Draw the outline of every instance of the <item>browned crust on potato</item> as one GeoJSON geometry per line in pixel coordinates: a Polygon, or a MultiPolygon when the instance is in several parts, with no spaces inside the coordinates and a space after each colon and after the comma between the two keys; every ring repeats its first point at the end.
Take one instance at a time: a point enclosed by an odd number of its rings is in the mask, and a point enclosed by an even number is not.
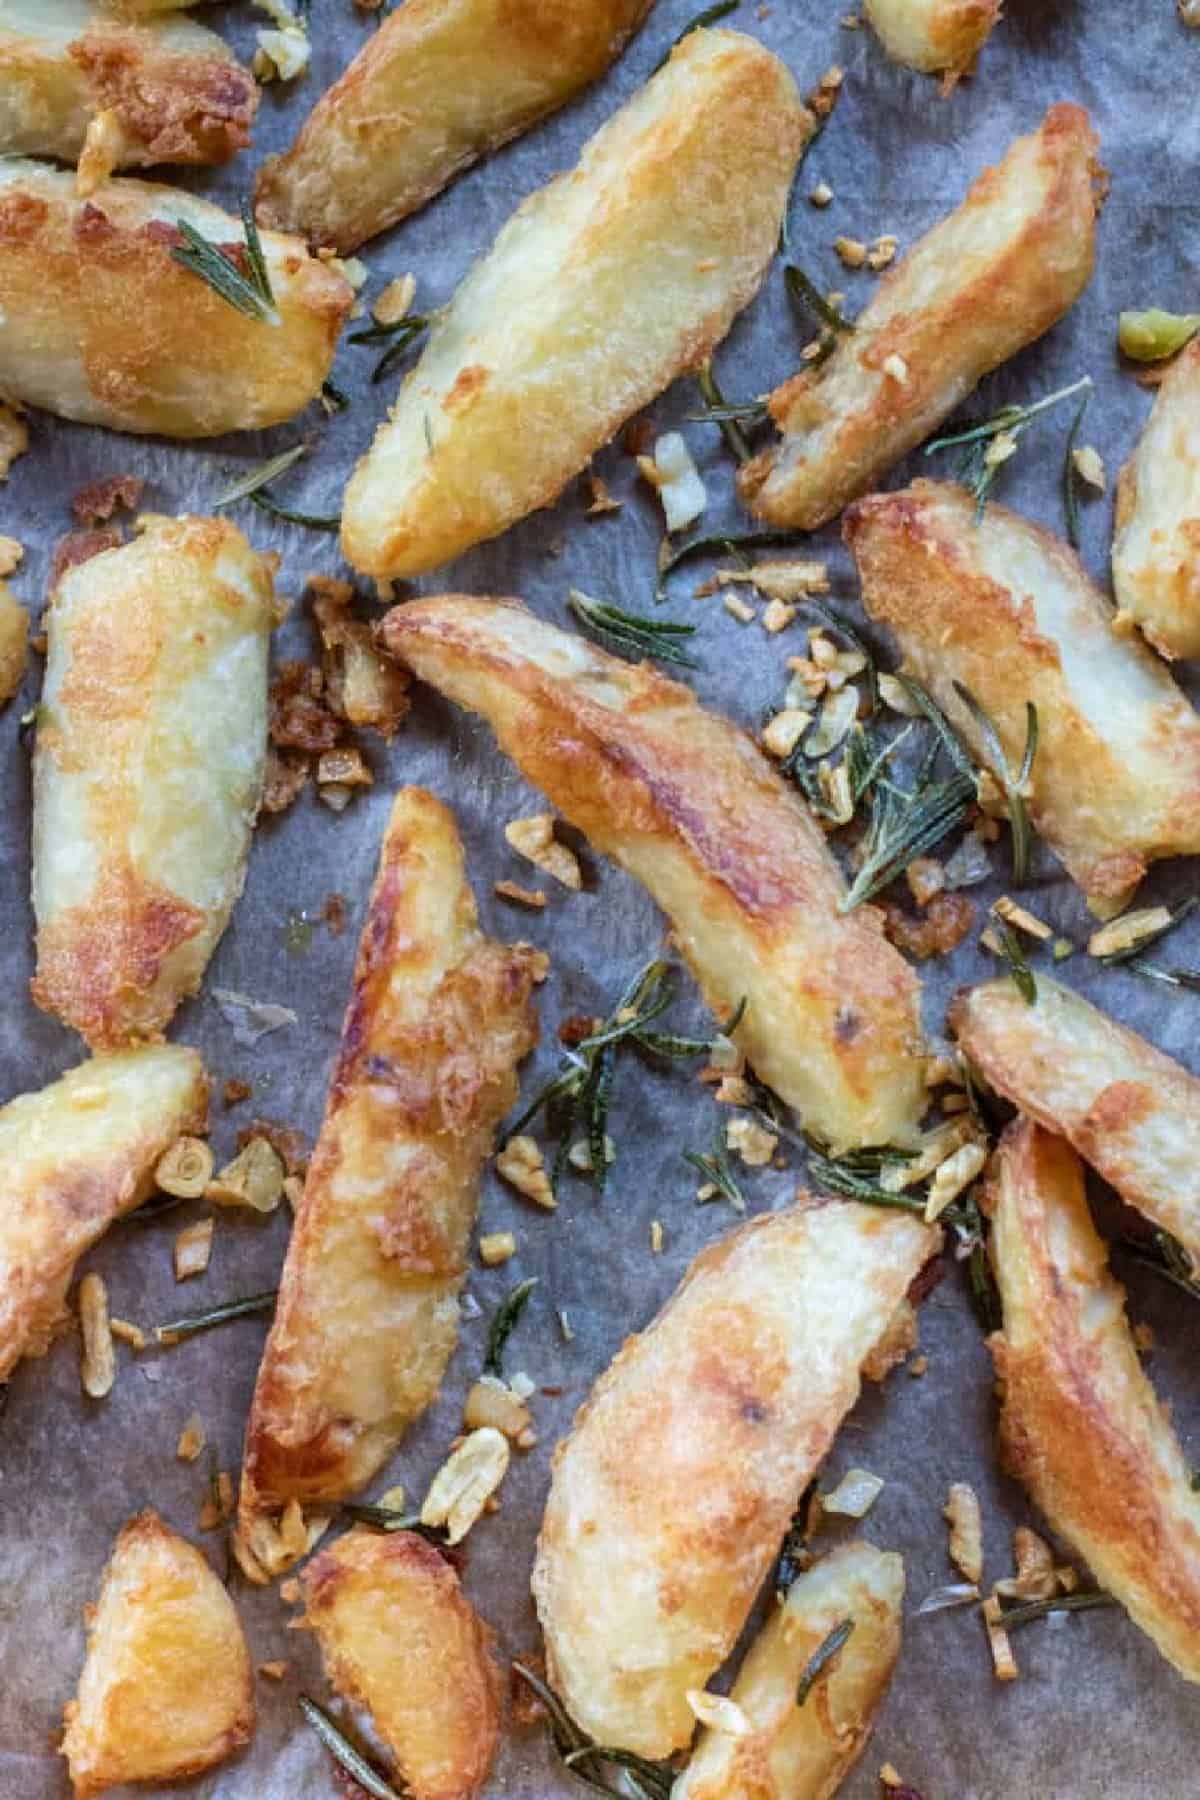
{"type": "Polygon", "coordinates": [[[229,55],[148,55],[143,33],[129,31],[88,34],[70,45],[69,54],[82,73],[95,110],[115,109],[126,137],[120,166],[148,165],[160,162],[179,164],[213,164],[225,162],[250,141],[250,129],[259,103],[259,88],[251,73],[229,55]]]}

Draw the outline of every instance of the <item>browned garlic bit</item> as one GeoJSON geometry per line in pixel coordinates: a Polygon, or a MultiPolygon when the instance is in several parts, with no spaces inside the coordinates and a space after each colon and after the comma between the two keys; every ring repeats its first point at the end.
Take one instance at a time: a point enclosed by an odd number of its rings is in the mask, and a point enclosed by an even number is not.
{"type": "Polygon", "coordinates": [[[519,1135],[510,1139],[496,1155],[495,1166],[498,1174],[518,1191],[539,1205],[549,1210],[556,1208],[557,1201],[545,1170],[541,1150],[534,1139],[525,1135],[519,1135]]]}
{"type": "Polygon", "coordinates": [[[91,1398],[103,1398],[111,1391],[115,1378],[115,1359],[109,1317],[106,1284],[98,1274],[90,1273],[83,1277],[79,1292],[79,1318],[82,1341],[81,1380],[84,1391],[91,1398]]]}
{"type": "Polygon", "coordinates": [[[485,1510],[507,1472],[510,1456],[508,1442],[501,1432],[491,1427],[482,1427],[471,1432],[452,1453],[434,1478],[421,1508],[421,1522],[428,1527],[445,1527],[448,1543],[453,1545],[461,1541],[485,1510]]]}
{"type": "Polygon", "coordinates": [[[504,835],[509,845],[521,855],[569,889],[578,890],[582,887],[582,877],[579,863],[573,852],[554,838],[554,817],[549,812],[511,821],[505,827],[504,835]]]}

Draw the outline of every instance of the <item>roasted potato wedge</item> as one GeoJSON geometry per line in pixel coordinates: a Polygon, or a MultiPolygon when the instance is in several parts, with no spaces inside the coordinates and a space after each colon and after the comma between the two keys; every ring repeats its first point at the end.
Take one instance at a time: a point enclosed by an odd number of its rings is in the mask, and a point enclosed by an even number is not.
{"type": "Polygon", "coordinates": [[[732,31],[691,32],[665,65],[589,142],[576,168],[523,202],[432,329],[425,351],[345,491],[342,539],[348,561],[372,576],[408,577],[436,567],[550,502],[628,417],[710,353],[757,290],[773,256],[792,174],[813,124],[784,65],[757,43],[732,31]]]}
{"type": "Polygon", "coordinates": [[[827,1800],[862,1754],[899,1654],[905,1581],[903,1559],[860,1540],[839,1545],[794,1580],[782,1605],[774,1607],[744,1658],[730,1696],[751,1727],[745,1736],[704,1728],[686,1770],[673,1790],[673,1800],[827,1800]],[[818,1677],[803,1704],[797,1705],[798,1686],[816,1653],[847,1619],[854,1629],[826,1673],[818,1677]]]}
{"type": "Polygon", "coordinates": [[[338,81],[322,95],[288,153],[268,159],[258,178],[256,197],[259,222],[347,253],[423,205],[467,167],[565,103],[609,66],[645,17],[654,0],[604,0],[583,8],[558,0],[405,0],[368,40],[338,81]]]}
{"type": "Polygon", "coordinates": [[[336,270],[308,254],[299,240],[269,233],[262,240],[279,322],[247,317],[174,257],[180,218],[233,254],[244,244],[243,224],[204,200],[176,189],[128,178],[109,181],[88,200],[76,196],[73,174],[17,158],[0,160],[0,391],[17,400],[75,420],[130,432],[194,438],[262,428],[289,419],[316,397],[329,371],[339,330],[354,298],[349,284],[336,270]]]}
{"type": "Polygon", "coordinates": [[[1097,203],[1097,141],[1086,112],[1075,105],[1052,106],[1038,132],[1013,142],[1003,161],[976,180],[962,205],[927,233],[883,280],[851,331],[840,334],[834,353],[818,366],[804,369],[772,394],[769,407],[783,439],[745,464],[738,477],[741,497],[756,515],[775,524],[812,530],[838,515],[851,499],[869,490],[961,402],[984,376],[1053,326],[1077,299],[1092,274],[1097,203]]]}
{"type": "Polygon", "coordinates": [[[848,511],[843,530],[858,566],[867,611],[896,634],[907,670],[925,685],[964,737],[987,759],[975,722],[952,684],[962,682],[991,717],[1012,768],[1020,764],[1026,729],[1025,701],[1036,704],[1041,732],[1027,796],[1031,822],[1099,911],[1128,896],[1153,860],[1200,851],[1200,720],[1163,665],[1135,638],[1113,633],[1109,606],[1069,546],[1040,527],[992,503],[977,524],[972,496],[958,485],[917,482],[906,490],[868,497],[848,511]]]}
{"type": "Polygon", "coordinates": [[[952,87],[962,75],[970,73],[980,52],[1000,16],[1001,0],[865,0],[864,13],[890,58],[920,72],[943,75],[945,88],[952,87]]]}
{"type": "Polygon", "coordinates": [[[0,1164],[5,1170],[6,1203],[0,1215],[0,1381],[6,1380],[21,1357],[44,1355],[63,1316],[63,1301],[78,1257],[101,1237],[114,1220],[143,1202],[153,1190],[155,1164],[180,1135],[206,1128],[207,1084],[200,1056],[185,1048],[160,1045],[99,1057],[78,1066],[42,1090],[16,1097],[0,1110],[0,1164]]]}
{"type": "Polygon", "coordinates": [[[247,1432],[240,1506],[243,1533],[253,1549],[255,1516],[287,1504],[340,1498],[363,1486],[387,1458],[408,1426],[433,1401],[454,1346],[480,1172],[495,1126],[516,1099],[516,1065],[537,1040],[530,996],[535,956],[527,945],[502,946],[481,934],[452,815],[430,795],[412,787],[398,793],[382,846],[323,1123],[289,1245],[274,1321],[261,1364],[247,1432]]]}
{"type": "Polygon", "coordinates": [[[1189,1681],[1200,1681],[1200,1501],[1187,1460],[1140,1362],[1123,1307],[1124,1292],[1107,1272],[1105,1252],[1088,1213],[1081,1164],[1066,1141],[1023,1119],[1008,1129],[992,1161],[987,1203],[992,1215],[991,1252],[1003,1305],[1003,1329],[989,1340],[1002,1393],[1001,1438],[1006,1463],[1054,1527],[1087,1560],[1102,1586],[1112,1592],[1165,1656],[1189,1681]]]}
{"type": "Polygon", "coordinates": [[[67,1759],[76,1800],[87,1800],[111,1787],[139,1781],[175,1782],[209,1769],[246,1744],[255,1730],[256,1711],[249,1651],[231,1598],[204,1556],[148,1509],[129,1522],[118,1535],[89,1629],[87,1654],[75,1700],[67,1705],[62,1753],[67,1759]]]}
{"type": "Polygon", "coordinates": [[[1117,487],[1116,530],[1112,554],[1113,583],[1121,617],[1137,624],[1150,642],[1167,658],[1200,656],[1200,433],[1200,338],[1196,338],[1180,353],[1165,375],[1142,438],[1121,473],[1117,487]]]}
{"type": "Polygon", "coordinates": [[[797,1206],[744,1224],[702,1252],[657,1320],[626,1343],[597,1383],[556,1454],[532,1583],[545,1638],[550,1678],[575,1722],[598,1742],[663,1758],[689,1741],[695,1722],[686,1693],[702,1687],[731,1650],[805,1486],[859,1392],[861,1369],[940,1237],[917,1218],[850,1202],[803,1199],[797,1206]]]}
{"type": "Polygon", "coordinates": [[[61,579],[47,614],[48,651],[34,762],[33,899],[38,931],[33,997],[99,1049],[161,1033],[182,997],[195,991],[242,887],[251,832],[260,798],[266,754],[269,638],[276,616],[271,566],[226,519],[147,517],[136,539],[72,567],[61,579]]]}
{"type": "Polygon", "coordinates": [[[500,1722],[500,1674],[492,1653],[492,1634],[465,1597],[455,1571],[435,1547],[413,1532],[381,1534],[356,1527],[314,1558],[301,1575],[308,1625],[317,1632],[329,1681],[346,1699],[367,1709],[376,1730],[394,1756],[406,1792],[416,1800],[472,1800],[488,1777],[498,1743],[500,1722]]]}
{"type": "Polygon", "coordinates": [[[483,714],[518,767],[597,846],[643,883],[671,919],[682,952],[715,1012],[726,1015],[745,997],[746,1011],[736,1035],[759,1076],[800,1113],[810,1130],[836,1146],[882,1143],[910,1136],[923,1108],[919,985],[912,971],[885,939],[875,910],[838,911],[845,884],[811,815],[740,730],[700,707],[691,691],[645,665],[633,666],[541,621],[517,604],[451,596],[392,609],[380,629],[385,648],[458,703],[483,714]]]}
{"type": "Polygon", "coordinates": [[[224,162],[247,143],[259,96],[257,83],[219,36],[190,20],[165,18],[155,22],[120,21],[93,0],[0,0],[0,153],[78,160],[91,119],[101,113],[111,114],[116,137],[113,167],[145,167],[156,163],[207,164],[224,162]]]}
{"type": "Polygon", "coordinates": [[[957,995],[948,1020],[962,1050],[990,1086],[1050,1130],[1063,1136],[1129,1203],[1178,1240],[1200,1271],[1200,1081],[1175,1061],[1083,998],[1038,973],[1036,1003],[1029,1006],[1007,978],[986,982],[957,995]]]}
{"type": "Polygon", "coordinates": [[[28,611],[13,595],[7,583],[0,578],[0,705],[7,704],[19,690],[26,672],[30,621],[28,611]]]}

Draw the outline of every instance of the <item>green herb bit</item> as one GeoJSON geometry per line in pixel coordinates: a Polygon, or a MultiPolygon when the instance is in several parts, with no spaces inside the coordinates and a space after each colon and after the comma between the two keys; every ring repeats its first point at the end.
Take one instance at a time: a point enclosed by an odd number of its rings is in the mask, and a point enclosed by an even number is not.
{"type": "Polygon", "coordinates": [[[975,781],[956,770],[946,780],[934,779],[928,768],[919,772],[912,788],[904,792],[886,779],[877,779],[871,791],[871,813],[864,845],[864,856],[854,880],[839,906],[839,911],[846,914],[890,885],[915,858],[933,849],[963,822],[976,797],[975,781]]]}
{"type": "Polygon", "coordinates": [[[300,1695],[299,1705],[303,1715],[329,1753],[345,1772],[374,1800],[403,1800],[410,1790],[404,1788],[397,1789],[389,1785],[339,1730],[327,1713],[306,1695],[300,1695]]]}
{"type": "Polygon", "coordinates": [[[170,250],[173,260],[203,280],[229,305],[246,317],[278,325],[280,321],[258,232],[248,205],[243,202],[242,217],[245,235],[244,250],[248,273],[243,273],[238,260],[219,245],[210,241],[185,218],[176,219],[175,225],[184,241],[170,250]]]}
{"type": "Polygon", "coordinates": [[[1200,971],[1181,969],[1165,969],[1145,961],[1139,955],[1130,959],[1127,965],[1130,970],[1146,978],[1152,979],[1171,986],[1200,991],[1200,971]]]}
{"type": "Polygon", "coordinates": [[[657,74],[665,66],[674,50],[695,30],[711,26],[738,10],[741,0],[717,0],[716,4],[711,4],[693,17],[674,38],[666,51],[652,71],[652,75],[657,74]]]}
{"type": "Polygon", "coordinates": [[[757,531],[717,533],[704,535],[674,547],[668,538],[664,538],[660,549],[654,597],[655,604],[662,604],[666,597],[666,580],[683,563],[701,555],[729,555],[749,566],[748,560],[740,555],[743,550],[781,547],[799,542],[804,534],[793,531],[766,529],[757,531]]]}
{"type": "Polygon", "coordinates": [[[568,594],[568,606],[586,629],[603,642],[622,654],[649,658],[677,666],[694,668],[699,666],[678,641],[693,635],[696,628],[692,625],[672,620],[655,620],[623,611],[606,603],[594,599],[573,587],[568,594]]]}
{"type": "Polygon", "coordinates": [[[1180,315],[1155,308],[1141,311],[1123,311],[1119,318],[1118,342],[1123,354],[1134,361],[1150,363],[1164,360],[1176,354],[1200,331],[1200,313],[1180,315]]]}
{"type": "Polygon", "coordinates": [[[1200,1283],[1196,1278],[1197,1273],[1186,1250],[1172,1235],[1161,1229],[1155,1229],[1149,1250],[1142,1241],[1126,1237],[1124,1241],[1137,1261],[1165,1278],[1193,1298],[1200,1299],[1200,1283]]]}
{"type": "Polygon", "coordinates": [[[273,1289],[219,1304],[202,1312],[183,1316],[155,1328],[155,1338],[160,1344],[173,1345],[189,1337],[234,1319],[255,1314],[273,1311],[279,1290],[273,1289]]]}
{"type": "Polygon", "coordinates": [[[1027,959],[1021,940],[1009,924],[993,911],[990,917],[990,928],[1018,992],[1028,1005],[1036,1005],[1037,997],[1036,979],[1027,959]]]}
{"type": "Polygon", "coordinates": [[[484,1373],[503,1378],[503,1354],[507,1343],[518,1323],[538,1282],[537,1277],[530,1277],[515,1285],[497,1309],[489,1329],[483,1368],[484,1373]]]}
{"type": "Polygon", "coordinates": [[[789,262],[784,269],[785,284],[792,299],[836,336],[855,332],[857,326],[822,294],[816,285],[800,267],[789,262]]]}
{"type": "Polygon", "coordinates": [[[322,400],[329,412],[338,413],[349,409],[351,402],[349,395],[330,379],[326,379],[322,384],[321,392],[322,400]]]}
{"type": "Polygon", "coordinates": [[[947,448],[962,448],[964,452],[957,478],[972,494],[976,501],[976,518],[982,518],[993,482],[1000,467],[1014,454],[1019,439],[1037,417],[1065,400],[1092,388],[1091,377],[1085,376],[1070,385],[1025,406],[1008,404],[989,418],[932,440],[923,450],[926,457],[947,448]]]}
{"type": "Polygon", "coordinates": [[[585,1786],[597,1793],[615,1796],[617,1800],[629,1800],[629,1788],[633,1790],[634,1800],[668,1800],[678,1772],[668,1763],[654,1763],[631,1752],[595,1744],[577,1726],[550,1687],[521,1661],[513,1660],[511,1669],[534,1693],[547,1713],[551,1738],[556,1752],[566,1769],[585,1786]],[[623,1770],[628,1787],[615,1786],[603,1779],[604,1765],[623,1770]]]}
{"type": "Polygon", "coordinates": [[[335,532],[340,529],[342,515],[316,515],[288,508],[276,502],[266,489],[259,489],[247,496],[255,506],[278,520],[315,530],[335,532]]]}
{"type": "Polygon", "coordinates": [[[431,316],[408,314],[391,325],[375,324],[351,335],[347,341],[353,345],[376,345],[382,343],[387,346],[372,370],[371,381],[373,385],[382,380],[412,347],[418,338],[432,326],[431,316]]]}
{"type": "Polygon", "coordinates": [[[1020,885],[1027,879],[1032,840],[1032,832],[1025,800],[1025,789],[1031,775],[1038,747],[1039,727],[1037,710],[1032,702],[1026,701],[1026,739],[1019,768],[1015,774],[1011,771],[1002,742],[990,716],[965,685],[955,679],[953,685],[957,694],[972,716],[993,772],[1004,790],[1011,831],[1012,878],[1015,884],[1020,885]]]}
{"type": "Polygon", "coordinates": [[[697,1170],[705,1181],[716,1189],[717,1193],[700,1202],[706,1204],[707,1200],[724,1197],[739,1214],[746,1212],[746,1201],[734,1174],[728,1151],[718,1131],[711,1153],[703,1154],[688,1150],[682,1153],[684,1161],[697,1170]]]}
{"type": "Polygon", "coordinates": [[[1075,415],[1067,437],[1064,454],[1063,477],[1064,504],[1068,541],[1074,549],[1079,550],[1081,538],[1080,524],[1079,473],[1076,466],[1074,453],[1080,429],[1091,399],[1091,391],[1085,391],[1075,415]]]}
{"type": "Polygon", "coordinates": [[[799,1707],[804,1705],[818,1680],[827,1673],[852,1634],[855,1627],[853,1619],[847,1618],[836,1625],[813,1655],[802,1674],[797,1689],[796,1703],[799,1707]]]}
{"type": "Polygon", "coordinates": [[[1053,1613],[1063,1611],[1081,1611],[1117,1606],[1117,1602],[1113,1595],[1104,1591],[1086,1591],[1088,1592],[1066,1594],[1029,1602],[1002,1612],[998,1623],[1007,1631],[1046,1617],[1053,1613]]]}
{"type": "MultiPolygon", "coordinates": [[[[809,1173],[817,1185],[829,1191],[876,1206],[923,1215],[925,1208],[925,1197],[908,1191],[890,1192],[871,1179],[868,1169],[856,1165],[853,1158],[831,1158],[815,1146],[810,1146],[808,1153],[809,1173]]],[[[883,1163],[876,1163],[876,1173],[883,1163]]]]}
{"type": "Polygon", "coordinates": [[[226,489],[210,503],[215,510],[251,496],[287,471],[307,453],[308,444],[301,442],[255,466],[226,489]]]}
{"type": "Polygon", "coordinates": [[[424,1525],[418,1512],[405,1512],[398,1509],[364,1503],[343,1502],[339,1509],[342,1514],[356,1523],[364,1524],[387,1534],[402,1531],[414,1532],[439,1548],[446,1545],[445,1533],[441,1528],[424,1525]]]}
{"type": "Polygon", "coordinates": [[[739,426],[739,421],[745,421],[749,426],[765,423],[769,416],[765,399],[760,399],[751,403],[734,406],[728,404],[718,384],[711,359],[700,364],[696,379],[706,410],[702,414],[688,416],[718,424],[726,444],[736,461],[741,465],[749,460],[751,453],[745,437],[739,426]]]}
{"type": "MultiPolygon", "coordinates": [[[[1138,973],[1146,973],[1138,964],[1143,952],[1151,945],[1158,942],[1192,914],[1200,903],[1200,897],[1188,896],[1170,915],[1166,922],[1141,937],[1133,944],[1123,949],[1114,950],[1095,959],[1106,965],[1129,963],[1138,969],[1138,973]]],[[[1189,978],[1185,971],[1173,977],[1174,985],[1186,986],[1191,985],[1194,978],[1189,978]]]]}

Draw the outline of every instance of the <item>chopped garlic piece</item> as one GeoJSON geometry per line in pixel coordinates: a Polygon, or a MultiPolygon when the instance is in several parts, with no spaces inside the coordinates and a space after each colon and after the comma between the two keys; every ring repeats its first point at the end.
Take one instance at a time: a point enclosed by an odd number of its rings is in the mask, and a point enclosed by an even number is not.
{"type": "Polygon", "coordinates": [[[557,1205],[557,1201],[545,1169],[541,1151],[533,1137],[519,1135],[510,1139],[495,1156],[495,1166],[497,1171],[510,1185],[542,1207],[552,1211],[557,1205]]]}
{"type": "Polygon", "coordinates": [[[823,209],[829,206],[834,197],[833,190],[825,181],[820,181],[811,191],[808,197],[811,204],[819,209],[823,209]]]}
{"type": "Polygon", "coordinates": [[[281,30],[259,28],[256,32],[257,47],[251,65],[255,76],[262,84],[277,80],[285,82],[295,79],[307,69],[311,55],[311,44],[303,29],[294,23],[281,30]]]}
{"type": "Polygon", "coordinates": [[[1133,948],[1147,937],[1162,930],[1171,923],[1172,915],[1167,907],[1160,905],[1139,909],[1123,915],[1093,932],[1088,941],[1088,954],[1094,957],[1101,957],[1133,948]]]}
{"type": "Polygon", "coordinates": [[[487,1427],[498,1430],[519,1448],[530,1448],[536,1440],[532,1427],[532,1418],[520,1395],[500,1378],[485,1374],[474,1383],[466,1397],[463,1414],[463,1426],[468,1432],[487,1427]]]}
{"type": "Polygon", "coordinates": [[[880,1184],[888,1193],[898,1193],[928,1177],[962,1145],[977,1136],[973,1122],[965,1119],[957,1119],[936,1127],[922,1136],[922,1146],[910,1160],[891,1164],[884,1168],[880,1176],[880,1184]]]}
{"type": "Polygon", "coordinates": [[[434,1478],[421,1508],[421,1523],[433,1527],[445,1527],[450,1545],[460,1542],[484,1511],[488,1501],[502,1482],[511,1460],[508,1442],[501,1432],[491,1427],[482,1427],[470,1433],[450,1456],[434,1478]]]}
{"type": "Polygon", "coordinates": [[[795,708],[785,708],[769,720],[762,733],[762,744],[769,754],[781,760],[789,756],[812,723],[811,713],[795,708]]]}
{"type": "Polygon", "coordinates": [[[723,597],[723,606],[728,613],[744,624],[753,623],[757,616],[755,610],[752,606],[735,594],[725,593],[723,597]]]}
{"type": "Polygon", "coordinates": [[[660,1254],[665,1246],[664,1229],[660,1221],[656,1219],[651,1222],[650,1229],[650,1246],[653,1254],[660,1254]]]}
{"type": "Polygon", "coordinates": [[[773,1156],[778,1144],[778,1137],[750,1118],[737,1118],[728,1122],[725,1135],[727,1147],[736,1152],[748,1167],[759,1167],[767,1165],[773,1156]]]}
{"type": "Polygon", "coordinates": [[[173,1255],[175,1279],[180,1282],[203,1273],[207,1270],[211,1257],[214,1228],[214,1221],[211,1216],[182,1229],[175,1239],[173,1255]]]}
{"type": "Polygon", "coordinates": [[[996,1678],[1002,1681],[1011,1681],[1018,1678],[1019,1672],[1007,1632],[1001,1623],[1002,1613],[999,1598],[994,1594],[984,1601],[983,1612],[996,1678]]]}
{"type": "Polygon", "coordinates": [[[963,1145],[940,1164],[934,1174],[924,1215],[926,1222],[934,1222],[980,1173],[987,1159],[986,1147],[976,1142],[971,1142],[963,1145]]]}
{"type": "Polygon", "coordinates": [[[921,709],[896,675],[889,673],[882,673],[879,677],[879,688],[880,696],[886,706],[892,711],[903,716],[916,717],[920,715],[921,709]]]}
{"type": "Polygon", "coordinates": [[[399,323],[408,313],[416,293],[416,279],[410,272],[390,280],[371,305],[372,316],[378,324],[388,326],[399,323]]]}
{"type": "Polygon", "coordinates": [[[103,1398],[111,1391],[115,1378],[115,1358],[108,1309],[107,1289],[102,1277],[94,1273],[83,1276],[79,1292],[79,1316],[82,1341],[81,1380],[84,1391],[91,1398],[103,1398]]]}
{"type": "Polygon", "coordinates": [[[769,635],[776,635],[788,627],[797,615],[795,606],[778,599],[771,599],[762,616],[762,624],[769,635]]]}
{"type": "Polygon", "coordinates": [[[225,1166],[205,1188],[205,1197],[217,1204],[229,1206],[245,1206],[264,1214],[274,1211],[283,1197],[285,1172],[283,1160],[270,1142],[265,1137],[252,1137],[235,1159],[225,1166]]]}
{"type": "Polygon", "coordinates": [[[1040,1536],[1027,1526],[1017,1526],[1014,1532],[1014,1559],[1016,1566],[1016,1576],[995,1583],[994,1592],[999,1595],[1026,1600],[1050,1598],[1056,1592],[1057,1580],[1053,1554],[1050,1548],[1040,1536]]]}
{"type": "Polygon", "coordinates": [[[867,246],[860,241],[846,236],[838,236],[834,242],[834,250],[845,266],[852,268],[862,267],[867,258],[867,246]]]}
{"type": "Polygon", "coordinates": [[[146,1348],[147,1340],[145,1332],[135,1324],[121,1318],[113,1317],[110,1321],[110,1328],[113,1337],[128,1344],[136,1353],[146,1348]]]}
{"type": "Polygon", "coordinates": [[[864,1517],[874,1504],[885,1484],[881,1478],[866,1470],[854,1468],[846,1472],[832,1491],[821,1494],[823,1511],[857,1519],[864,1517]]]}
{"type": "Polygon", "coordinates": [[[728,567],[717,570],[715,584],[747,584],[768,598],[788,602],[798,600],[808,595],[827,593],[830,588],[827,565],[824,561],[806,560],[763,560],[749,567],[728,567]]]}
{"type": "Polygon", "coordinates": [[[695,522],[707,507],[707,492],[682,433],[672,432],[657,438],[652,458],[639,458],[639,466],[643,474],[656,488],[663,506],[668,534],[676,532],[695,522]]]}
{"type": "Polygon", "coordinates": [[[181,1433],[177,1444],[176,1455],[179,1460],[191,1463],[198,1459],[207,1442],[204,1426],[199,1414],[194,1411],[189,1417],[181,1433]]]}
{"type": "Polygon", "coordinates": [[[979,1498],[968,1483],[956,1482],[950,1485],[943,1513],[950,1527],[949,1556],[966,1579],[978,1586],[982,1578],[983,1568],[982,1516],[979,1498]]]}
{"type": "Polygon", "coordinates": [[[1102,493],[1106,490],[1106,469],[1101,455],[1094,446],[1086,445],[1073,449],[1072,458],[1074,467],[1081,480],[1091,487],[1102,493]]]}
{"type": "Polygon", "coordinates": [[[993,910],[1012,926],[1039,941],[1047,941],[1053,936],[1052,929],[1030,911],[1013,900],[1008,895],[1000,896],[994,903],[993,910]]]}
{"type": "Polygon", "coordinates": [[[89,120],[77,164],[75,190],[78,198],[87,199],[107,181],[119,164],[126,146],[126,138],[119,112],[113,108],[101,110],[89,120]]]}
{"type": "Polygon", "coordinates": [[[828,695],[822,704],[816,725],[805,745],[805,755],[811,759],[824,757],[840,744],[854,724],[858,713],[858,693],[851,687],[842,687],[828,695]]]}
{"type": "Polygon", "coordinates": [[[733,1700],[698,1689],[688,1689],[686,1695],[687,1703],[698,1722],[710,1729],[728,1735],[740,1737],[749,1735],[751,1728],[750,1722],[742,1708],[733,1700]]]}
{"type": "Polygon", "coordinates": [[[516,1254],[517,1246],[515,1235],[509,1231],[481,1235],[479,1242],[479,1251],[481,1259],[487,1266],[498,1266],[508,1261],[516,1254]]]}
{"type": "Polygon", "coordinates": [[[882,365],[883,373],[891,380],[902,386],[908,383],[909,375],[909,368],[905,359],[896,353],[892,353],[885,358],[882,365]]]}
{"type": "Polygon", "coordinates": [[[578,860],[572,851],[554,839],[554,817],[549,812],[511,821],[505,826],[504,835],[509,845],[521,855],[568,888],[577,891],[582,888],[582,874],[578,860]]]}
{"type": "Polygon", "coordinates": [[[186,1135],[180,1137],[160,1159],[155,1170],[155,1184],[161,1192],[179,1198],[198,1198],[203,1195],[213,1172],[214,1160],[211,1149],[204,1140],[186,1135]]]}

